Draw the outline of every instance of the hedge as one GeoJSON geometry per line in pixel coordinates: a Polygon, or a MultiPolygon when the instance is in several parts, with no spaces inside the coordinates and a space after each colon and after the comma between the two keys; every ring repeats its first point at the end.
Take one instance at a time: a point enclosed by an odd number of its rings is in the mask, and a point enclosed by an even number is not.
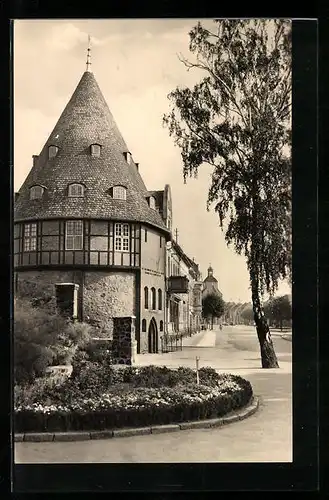
{"type": "Polygon", "coordinates": [[[14,424],[16,432],[53,432],[60,431],[101,430],[128,427],[135,427],[166,424],[220,417],[247,404],[252,396],[252,388],[250,382],[241,377],[229,374],[219,375],[213,370],[208,368],[203,369],[203,384],[208,380],[208,385],[197,385],[189,380],[191,375],[195,376],[195,372],[189,369],[171,370],[165,367],[144,367],[140,369],[134,367],[118,370],[118,380],[102,394],[80,392],[76,382],[60,401],[61,390],[57,390],[57,396],[51,399],[51,392],[45,393],[44,401],[22,406],[16,405],[14,424]],[[155,384],[152,388],[152,373],[154,382],[167,377],[168,385],[160,387],[155,384]],[[143,378],[148,386],[137,387],[133,385],[139,383],[143,378]],[[175,384],[172,381],[180,374],[175,384]]]}

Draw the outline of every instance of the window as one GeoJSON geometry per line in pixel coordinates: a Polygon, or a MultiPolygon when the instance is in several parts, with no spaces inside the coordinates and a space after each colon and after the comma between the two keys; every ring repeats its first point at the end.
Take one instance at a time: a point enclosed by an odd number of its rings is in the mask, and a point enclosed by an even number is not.
{"type": "Polygon", "coordinates": [[[148,287],[144,287],[144,305],[145,309],[148,309],[149,305],[148,304],[148,287]]]}
{"type": "Polygon", "coordinates": [[[127,191],[125,187],[123,186],[114,186],[113,189],[113,198],[116,199],[126,200],[126,191],[127,191]]]}
{"type": "Polygon", "coordinates": [[[154,287],[152,287],[151,290],[151,296],[152,306],[152,310],[155,310],[156,308],[156,291],[154,287]]]}
{"type": "Polygon", "coordinates": [[[129,165],[131,162],[131,153],[129,152],[125,152],[124,155],[126,161],[129,165]]]}
{"type": "Polygon", "coordinates": [[[128,224],[116,223],[115,226],[115,250],[118,251],[129,252],[129,226],[128,224]]]}
{"type": "Polygon", "coordinates": [[[92,144],[90,148],[91,148],[91,156],[98,157],[100,157],[101,153],[101,146],[98,144],[92,144]]]}
{"type": "Polygon", "coordinates": [[[160,324],[160,332],[163,332],[163,322],[161,319],[160,324]]]}
{"type": "Polygon", "coordinates": [[[44,188],[41,186],[34,186],[30,188],[30,198],[31,200],[35,199],[39,199],[42,198],[43,192],[44,192],[44,188]]]}
{"type": "Polygon", "coordinates": [[[149,204],[150,208],[154,209],[156,208],[155,203],[155,199],[152,195],[149,199],[149,204]]]}
{"type": "Polygon", "coordinates": [[[49,145],[48,151],[48,155],[49,159],[55,157],[57,155],[58,151],[59,148],[56,146],[51,145],[50,147],[49,145]]]}
{"type": "Polygon", "coordinates": [[[24,225],[24,251],[36,251],[36,247],[37,225],[36,223],[28,223],[24,225]]]}
{"type": "Polygon", "coordinates": [[[161,236],[159,237],[160,243],[160,248],[162,248],[162,237],[161,236]]]}
{"type": "Polygon", "coordinates": [[[145,242],[147,242],[147,229],[145,229],[145,242]]]}
{"type": "Polygon", "coordinates": [[[169,277],[171,272],[170,265],[171,261],[170,263],[170,258],[168,255],[168,268],[167,273],[169,277]]]}
{"type": "Polygon", "coordinates": [[[146,332],[146,325],[147,327],[146,319],[143,319],[142,322],[142,332],[146,332]]]}
{"type": "Polygon", "coordinates": [[[160,289],[158,289],[158,309],[161,310],[162,310],[162,290],[160,289]]]}
{"type": "Polygon", "coordinates": [[[65,250],[83,250],[83,221],[66,221],[66,227],[65,250]]]}
{"type": "Polygon", "coordinates": [[[84,185],[76,183],[72,183],[74,184],[70,184],[68,188],[68,196],[71,197],[83,197],[84,195],[84,185]]]}

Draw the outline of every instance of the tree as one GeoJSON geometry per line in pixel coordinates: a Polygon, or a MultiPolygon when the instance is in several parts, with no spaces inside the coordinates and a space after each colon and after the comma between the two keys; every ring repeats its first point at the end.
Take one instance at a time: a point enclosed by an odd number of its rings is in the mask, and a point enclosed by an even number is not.
{"type": "Polygon", "coordinates": [[[221,296],[217,294],[207,294],[202,300],[202,313],[204,318],[211,318],[211,328],[213,328],[213,321],[214,317],[220,318],[224,313],[224,306],[225,308],[224,302],[221,296]]]}
{"type": "Polygon", "coordinates": [[[283,326],[283,321],[287,321],[291,320],[291,302],[289,296],[285,295],[286,296],[279,296],[274,298],[270,301],[270,305],[271,315],[277,326],[282,330],[283,326]]]}
{"type": "Polygon", "coordinates": [[[207,210],[212,206],[218,214],[220,227],[225,231],[225,238],[228,245],[233,244],[237,253],[245,256],[250,278],[252,304],[263,368],[273,368],[278,366],[268,324],[265,318],[262,303],[264,293],[274,294],[280,280],[291,277],[291,36],[290,22],[285,20],[215,20],[213,33],[198,23],[190,32],[190,51],[195,57],[195,62],[179,57],[188,69],[197,68],[205,72],[205,77],[191,89],[178,87],[169,94],[168,98],[173,104],[171,111],[163,119],[182,155],[184,181],[189,176],[196,175],[201,164],[210,164],[213,169],[212,180],[208,195],[207,210]]]}
{"type": "Polygon", "coordinates": [[[241,316],[245,323],[248,324],[252,324],[254,319],[253,316],[253,308],[252,304],[246,304],[242,311],[241,312],[241,316]]]}

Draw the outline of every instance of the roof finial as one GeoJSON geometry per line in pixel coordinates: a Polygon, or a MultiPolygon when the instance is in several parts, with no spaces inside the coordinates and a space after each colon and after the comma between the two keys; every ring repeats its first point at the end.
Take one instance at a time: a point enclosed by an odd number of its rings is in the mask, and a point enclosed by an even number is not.
{"type": "Polygon", "coordinates": [[[90,72],[91,60],[91,47],[90,49],[91,42],[91,38],[89,34],[88,36],[88,46],[87,53],[86,70],[88,72],[90,72]]]}

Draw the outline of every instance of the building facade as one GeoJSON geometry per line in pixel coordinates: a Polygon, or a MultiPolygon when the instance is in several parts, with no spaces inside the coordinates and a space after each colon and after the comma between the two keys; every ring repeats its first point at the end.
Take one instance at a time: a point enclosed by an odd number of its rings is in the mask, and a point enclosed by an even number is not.
{"type": "Polygon", "coordinates": [[[163,191],[148,191],[140,174],[139,169],[115,122],[93,74],[87,67],[68,103],[39,155],[34,155],[32,167],[19,192],[15,194],[14,221],[14,288],[16,296],[45,300],[56,308],[56,285],[76,284],[77,296],[76,318],[96,326],[101,335],[111,338],[113,331],[113,317],[135,316],[135,328],[138,353],[159,352],[159,337],[168,332],[166,315],[167,281],[167,243],[171,241],[172,213],[170,186],[166,185],[163,191]]]}
{"type": "Polygon", "coordinates": [[[172,334],[177,333],[192,334],[200,331],[201,326],[202,306],[202,283],[200,280],[200,273],[198,265],[188,257],[178,243],[173,239],[167,246],[167,315],[168,333],[172,334]]]}

